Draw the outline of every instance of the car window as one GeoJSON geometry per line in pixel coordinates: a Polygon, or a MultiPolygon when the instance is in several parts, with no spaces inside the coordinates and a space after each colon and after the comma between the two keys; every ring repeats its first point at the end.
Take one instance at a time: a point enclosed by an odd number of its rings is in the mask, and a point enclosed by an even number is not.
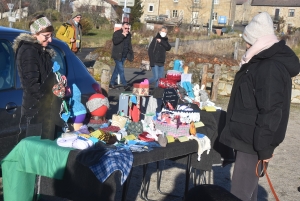
{"type": "Polygon", "coordinates": [[[59,48],[53,45],[50,45],[51,48],[56,52],[56,56],[52,58],[53,63],[55,61],[60,65],[60,69],[59,72],[64,75],[67,75],[67,68],[66,63],[64,57],[65,59],[65,55],[63,51],[59,48]]]}
{"type": "Polygon", "coordinates": [[[0,90],[3,90],[11,88],[14,86],[14,58],[14,53],[10,42],[6,40],[0,40],[0,90]]]}

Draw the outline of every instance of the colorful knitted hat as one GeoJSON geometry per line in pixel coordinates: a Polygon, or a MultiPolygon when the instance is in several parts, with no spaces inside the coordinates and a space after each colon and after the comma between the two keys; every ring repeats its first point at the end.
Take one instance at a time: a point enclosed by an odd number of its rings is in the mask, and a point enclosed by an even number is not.
{"type": "Polygon", "coordinates": [[[42,17],[38,19],[33,22],[30,26],[30,30],[32,34],[35,34],[50,26],[52,26],[51,22],[45,17],[42,17]]]}

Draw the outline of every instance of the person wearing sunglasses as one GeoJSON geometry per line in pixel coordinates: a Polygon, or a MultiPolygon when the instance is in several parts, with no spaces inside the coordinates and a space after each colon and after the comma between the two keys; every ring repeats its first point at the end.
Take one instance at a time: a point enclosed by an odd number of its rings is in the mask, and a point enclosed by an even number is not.
{"type": "Polygon", "coordinates": [[[124,63],[126,59],[132,62],[134,58],[131,41],[131,34],[129,30],[130,26],[128,22],[123,22],[122,24],[122,28],[118,30],[113,33],[113,39],[112,37],[113,44],[112,53],[111,57],[114,59],[115,63],[115,67],[110,81],[109,88],[114,89],[115,87],[115,81],[118,75],[120,75],[121,83],[126,91],[129,87],[125,78],[124,71],[124,63]]]}
{"type": "Polygon", "coordinates": [[[74,12],[71,17],[71,19],[61,25],[58,30],[55,37],[67,43],[71,50],[76,54],[81,49],[82,31],[82,26],[80,23],[82,16],[79,12],[74,12]]]}
{"type": "Polygon", "coordinates": [[[23,92],[21,111],[21,117],[20,122],[26,123],[26,136],[41,136],[42,139],[49,139],[54,140],[56,133],[61,132],[64,125],[64,123],[60,117],[60,108],[62,101],[52,93],[52,87],[57,83],[55,74],[54,74],[52,69],[53,65],[52,59],[55,55],[55,51],[47,45],[52,42],[52,39],[54,28],[49,20],[43,15],[37,15],[29,22],[29,26],[31,34],[25,33],[21,33],[14,41],[13,47],[16,54],[16,64],[23,92]]]}
{"type": "Polygon", "coordinates": [[[220,142],[232,148],[236,151],[236,157],[231,184],[231,193],[243,201],[257,201],[259,176],[264,176],[260,173],[256,174],[259,170],[262,163],[266,169],[267,162],[272,162],[271,158],[275,149],[284,140],[288,122],[291,99],[292,83],[292,77],[298,75],[300,70],[299,58],[295,54],[286,44],[284,40],[279,40],[274,32],[273,20],[267,12],[262,12],[254,17],[246,27],[242,35],[247,49],[240,62],[240,70],[236,73],[230,99],[227,110],[226,125],[220,136],[220,142]]]}

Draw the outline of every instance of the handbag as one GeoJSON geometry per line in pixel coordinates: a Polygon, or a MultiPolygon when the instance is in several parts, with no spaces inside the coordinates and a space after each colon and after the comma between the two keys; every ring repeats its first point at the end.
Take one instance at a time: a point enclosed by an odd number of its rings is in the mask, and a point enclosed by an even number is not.
{"type": "Polygon", "coordinates": [[[111,124],[112,126],[116,126],[120,128],[120,129],[124,128],[128,119],[127,117],[118,115],[119,114],[113,114],[112,118],[112,122],[111,124]]]}
{"type": "Polygon", "coordinates": [[[143,133],[143,125],[141,121],[137,122],[131,122],[128,124],[127,131],[128,134],[132,134],[136,136],[137,136],[143,133]]]}
{"type": "Polygon", "coordinates": [[[165,78],[160,78],[158,82],[158,87],[165,89],[168,88],[172,88],[177,89],[177,82],[173,80],[165,78]]]}
{"type": "Polygon", "coordinates": [[[140,84],[137,83],[133,84],[133,89],[132,93],[135,95],[140,96],[148,96],[149,94],[149,84],[140,84]]]}

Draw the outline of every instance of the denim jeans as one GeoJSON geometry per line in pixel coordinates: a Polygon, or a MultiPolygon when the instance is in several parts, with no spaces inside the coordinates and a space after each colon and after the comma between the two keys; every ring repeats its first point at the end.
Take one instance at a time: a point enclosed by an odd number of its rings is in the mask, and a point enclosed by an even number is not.
{"type": "Polygon", "coordinates": [[[124,67],[123,65],[126,59],[127,58],[122,58],[121,61],[117,60],[114,60],[116,65],[115,66],[110,82],[111,85],[115,85],[115,81],[119,73],[120,76],[121,82],[123,86],[126,86],[127,84],[127,82],[125,78],[124,71],[124,67]]]}
{"type": "Polygon", "coordinates": [[[152,68],[153,77],[149,79],[149,83],[151,83],[155,82],[155,87],[158,87],[158,81],[159,79],[164,77],[164,66],[158,66],[156,65],[153,67],[152,68]]]}

